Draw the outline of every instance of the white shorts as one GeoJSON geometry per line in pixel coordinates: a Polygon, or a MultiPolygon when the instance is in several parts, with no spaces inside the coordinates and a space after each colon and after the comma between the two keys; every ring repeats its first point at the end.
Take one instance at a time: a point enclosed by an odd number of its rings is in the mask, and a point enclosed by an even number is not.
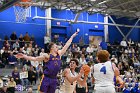
{"type": "Polygon", "coordinates": [[[115,90],[116,89],[112,86],[97,87],[98,86],[96,86],[94,89],[95,92],[93,93],[116,93],[115,90]]]}

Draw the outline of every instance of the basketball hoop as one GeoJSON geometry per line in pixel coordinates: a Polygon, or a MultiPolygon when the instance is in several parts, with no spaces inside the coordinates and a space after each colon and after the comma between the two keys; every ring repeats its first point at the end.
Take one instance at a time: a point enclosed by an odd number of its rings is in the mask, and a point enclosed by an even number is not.
{"type": "Polygon", "coordinates": [[[27,18],[27,17],[31,17],[31,6],[30,8],[31,4],[31,0],[21,0],[21,2],[17,4],[16,4],[13,6],[16,19],[16,22],[18,22],[22,23],[26,22],[27,18]]]}

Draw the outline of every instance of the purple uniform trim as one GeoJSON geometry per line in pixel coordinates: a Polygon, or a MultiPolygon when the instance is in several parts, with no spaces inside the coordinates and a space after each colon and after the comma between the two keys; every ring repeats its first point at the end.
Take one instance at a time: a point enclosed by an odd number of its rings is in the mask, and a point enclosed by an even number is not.
{"type": "Polygon", "coordinates": [[[59,55],[55,56],[54,56],[50,54],[50,58],[49,58],[48,62],[45,63],[44,68],[44,73],[43,71],[44,75],[42,79],[40,87],[40,91],[46,93],[55,93],[56,88],[57,84],[57,80],[56,77],[61,68],[61,60],[59,55]]]}

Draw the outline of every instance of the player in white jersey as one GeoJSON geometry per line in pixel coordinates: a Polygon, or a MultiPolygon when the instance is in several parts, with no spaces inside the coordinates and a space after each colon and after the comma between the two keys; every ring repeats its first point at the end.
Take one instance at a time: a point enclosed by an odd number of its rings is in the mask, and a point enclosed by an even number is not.
{"type": "Polygon", "coordinates": [[[97,54],[97,58],[99,59],[97,59],[99,63],[94,65],[92,75],[93,73],[93,76],[95,80],[95,88],[94,86],[95,93],[116,93],[115,91],[114,80],[114,76],[119,76],[119,74],[120,74],[118,69],[114,63],[111,63],[111,61],[109,61],[109,57],[110,53],[109,55],[108,51],[104,50],[100,50],[97,54]]]}
{"type": "Polygon", "coordinates": [[[87,77],[84,77],[83,81],[81,78],[82,75],[84,75],[84,71],[82,67],[80,70],[80,73],[79,74],[75,72],[75,68],[77,67],[79,62],[75,59],[71,59],[69,64],[69,68],[67,68],[65,69],[63,74],[64,76],[64,82],[60,87],[60,92],[58,93],[74,93],[76,87],[76,83],[80,84],[82,86],[86,86],[86,81],[87,77]]]}

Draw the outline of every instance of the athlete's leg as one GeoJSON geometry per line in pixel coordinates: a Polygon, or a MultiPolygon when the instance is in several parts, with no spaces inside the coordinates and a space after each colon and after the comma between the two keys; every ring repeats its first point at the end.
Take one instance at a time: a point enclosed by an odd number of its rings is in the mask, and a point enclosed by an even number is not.
{"type": "Polygon", "coordinates": [[[104,87],[95,87],[94,89],[94,93],[106,93],[104,91],[104,87]]]}
{"type": "Polygon", "coordinates": [[[57,85],[57,79],[51,79],[49,90],[48,92],[51,93],[55,93],[57,85]]]}

